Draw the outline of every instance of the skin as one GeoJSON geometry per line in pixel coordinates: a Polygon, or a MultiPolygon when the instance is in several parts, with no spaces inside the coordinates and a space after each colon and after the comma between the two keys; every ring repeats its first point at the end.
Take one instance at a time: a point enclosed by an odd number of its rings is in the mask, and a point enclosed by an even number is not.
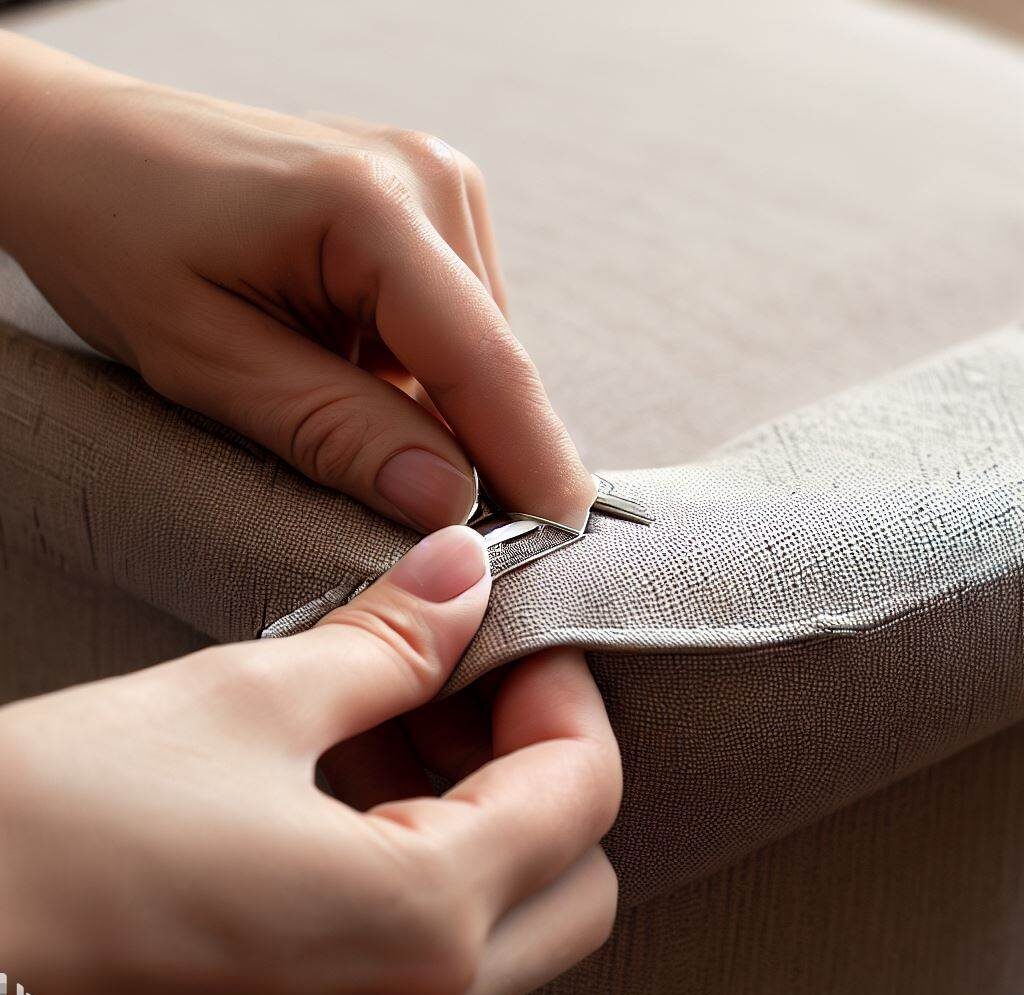
{"type": "Polygon", "coordinates": [[[13,254],[67,322],[97,349],[134,367],[164,396],[216,418],[263,444],[307,475],[423,532],[464,521],[472,505],[472,464],[504,507],[579,526],[594,495],[593,484],[504,315],[505,292],[481,173],[466,157],[432,136],[341,119],[313,122],[156,86],[102,70],[12,35],[0,32],[0,244],[13,254]],[[410,451],[435,457],[448,473],[421,457],[382,474],[393,457],[410,451]]]}
{"type": "MultiPolygon", "coordinates": [[[[216,647],[131,675],[79,687],[0,708],[0,841],[0,931],[4,969],[36,990],[68,995],[119,992],[263,992],[511,995],[532,990],[599,946],[608,935],[616,908],[616,879],[598,843],[614,819],[622,790],[618,753],[599,694],[579,651],[559,648],[518,663],[490,689],[486,722],[477,733],[431,723],[430,704],[480,622],[491,587],[482,544],[475,532],[456,525],[425,540],[378,583],[308,633],[284,639],[216,647]],[[391,717],[412,712],[403,748],[361,754],[378,797],[369,807],[357,788],[350,805],[314,787],[313,765],[332,746],[382,735],[391,717]],[[457,783],[440,797],[402,790],[424,764],[457,783]]],[[[470,707],[464,694],[439,703],[447,710],[470,707]]],[[[344,800],[347,786],[342,777],[334,785],[344,800]]]]}
{"type": "Polygon", "coordinates": [[[341,119],[315,123],[158,87],[104,71],[0,32],[0,239],[71,326],[99,350],[135,368],[159,393],[245,432],[313,478],[431,536],[377,584],[310,632],[287,639],[217,647],[131,675],[0,708],[0,965],[35,990],[86,995],[96,992],[263,992],[511,995],[538,987],[604,942],[615,914],[616,878],[597,843],[614,819],[622,790],[619,757],[599,694],[578,651],[556,650],[531,658],[451,698],[431,702],[480,622],[490,587],[480,539],[458,524],[471,510],[474,466],[503,506],[576,525],[583,523],[594,487],[504,316],[505,294],[482,179],[467,158],[433,137],[341,119]],[[313,786],[317,761],[336,798],[313,786]],[[453,786],[438,798],[435,778],[453,786]]]}

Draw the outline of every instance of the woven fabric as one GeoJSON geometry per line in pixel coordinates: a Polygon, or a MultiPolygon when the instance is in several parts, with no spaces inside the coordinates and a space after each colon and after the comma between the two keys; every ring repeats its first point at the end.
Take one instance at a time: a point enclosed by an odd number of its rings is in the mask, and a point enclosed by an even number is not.
{"type": "MultiPolygon", "coordinates": [[[[235,0],[109,0],[18,8],[17,28],[111,67],[190,89],[303,114],[312,107],[427,129],[465,150],[486,170],[512,296],[514,323],[590,466],[652,466],[692,459],[744,428],[1010,320],[1024,308],[1024,76],[1018,51],[894,4],[843,0],[594,3],[493,5],[358,1],[300,0],[292,11],[235,0]]],[[[662,507],[655,531],[601,520],[581,543],[498,581],[488,624],[456,679],[461,682],[539,641],[550,622],[587,645],[626,757],[626,805],[608,844],[621,875],[624,908],[614,942],[550,989],[563,995],[862,995],[1013,995],[1020,991],[1020,778],[1024,754],[997,736],[935,768],[929,764],[1020,715],[1017,448],[1019,350],[1009,334],[915,373],[774,424],[700,464],[613,476],[618,486],[662,507]]],[[[55,351],[5,330],[0,343],[0,700],[153,662],[213,639],[247,638],[332,589],[342,599],[401,554],[413,537],[301,479],[242,438],[153,398],[131,375],[89,356],[8,259],[0,258],[0,318],[66,347],[55,351]]]]}
{"type": "Polygon", "coordinates": [[[954,995],[1017,995],[1024,990],[1024,763],[1024,724],[1009,730],[821,820],[709,876],[623,913],[611,942],[573,970],[542,990],[544,995],[954,995]]]}
{"type": "Polygon", "coordinates": [[[1011,329],[757,429],[705,461],[675,468],[614,474],[617,490],[638,496],[657,518],[651,528],[596,515],[584,539],[497,581],[488,618],[449,686],[460,688],[488,669],[545,645],[574,644],[593,651],[592,664],[622,741],[626,771],[625,815],[608,841],[629,903],[708,873],[772,839],[1024,715],[1020,632],[1021,566],[1024,555],[1024,331],[1011,329]]]}
{"type": "MultiPolygon", "coordinates": [[[[1024,716],[1020,614],[1024,521],[1024,333],[1013,327],[766,425],[698,464],[606,474],[620,492],[639,498],[657,517],[652,527],[596,515],[585,537],[496,580],[489,614],[448,687],[460,688],[491,668],[546,645],[571,644],[588,648],[622,746],[627,774],[624,811],[609,840],[627,907],[707,874],[770,841],[1024,716]]],[[[379,574],[416,539],[343,496],[310,485],[253,444],[161,401],[126,371],[9,331],[0,334],[5,540],[10,550],[122,589],[222,640],[250,637],[325,591],[354,589],[379,574]]]]}

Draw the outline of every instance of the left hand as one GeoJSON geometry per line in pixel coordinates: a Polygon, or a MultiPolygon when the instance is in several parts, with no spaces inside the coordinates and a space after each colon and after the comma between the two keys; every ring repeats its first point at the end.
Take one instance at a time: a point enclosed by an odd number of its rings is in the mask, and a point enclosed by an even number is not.
{"type": "Polygon", "coordinates": [[[504,315],[505,293],[482,178],[469,159],[432,136],[342,120],[330,126],[131,80],[0,32],[0,243],[7,247],[70,325],[98,349],[136,368],[158,392],[237,429],[287,459],[303,473],[423,532],[465,521],[475,497],[473,465],[502,505],[579,527],[595,494],[592,482],[504,315]]]}

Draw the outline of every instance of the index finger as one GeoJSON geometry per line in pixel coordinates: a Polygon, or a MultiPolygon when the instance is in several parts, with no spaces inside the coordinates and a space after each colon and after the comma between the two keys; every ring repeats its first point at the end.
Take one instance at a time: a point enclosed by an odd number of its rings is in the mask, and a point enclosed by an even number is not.
{"type": "Polygon", "coordinates": [[[560,648],[539,653],[515,667],[496,696],[493,717],[495,758],[441,797],[389,803],[371,812],[443,837],[461,866],[471,870],[474,885],[495,918],[552,881],[603,837],[615,819],[621,797],[621,765],[617,746],[601,698],[580,650],[560,648]]]}
{"type": "Polygon", "coordinates": [[[425,219],[395,235],[401,242],[380,278],[376,327],[391,350],[424,387],[475,464],[492,492],[506,510],[532,514],[581,528],[594,497],[594,486],[563,423],[554,411],[532,361],[512,333],[500,309],[481,283],[425,219]]]}

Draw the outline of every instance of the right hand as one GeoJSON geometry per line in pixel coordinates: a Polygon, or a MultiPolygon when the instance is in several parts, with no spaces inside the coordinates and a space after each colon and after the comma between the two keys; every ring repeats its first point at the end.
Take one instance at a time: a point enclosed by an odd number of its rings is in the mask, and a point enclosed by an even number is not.
{"type": "Polygon", "coordinates": [[[0,708],[0,964],[35,991],[79,995],[103,992],[196,993],[303,991],[304,995],[356,993],[511,995],[532,990],[599,946],[610,931],[616,904],[616,879],[598,843],[615,818],[621,787],[620,759],[600,697],[579,651],[549,650],[511,668],[496,689],[489,717],[493,735],[471,774],[426,748],[421,763],[459,782],[440,798],[423,795],[378,800],[365,813],[315,789],[313,766],[325,752],[427,702],[440,688],[482,618],[490,588],[484,550],[476,533],[456,526],[427,538],[376,584],[309,632],[285,639],[216,647],[133,675],[87,685],[0,708]]]}

